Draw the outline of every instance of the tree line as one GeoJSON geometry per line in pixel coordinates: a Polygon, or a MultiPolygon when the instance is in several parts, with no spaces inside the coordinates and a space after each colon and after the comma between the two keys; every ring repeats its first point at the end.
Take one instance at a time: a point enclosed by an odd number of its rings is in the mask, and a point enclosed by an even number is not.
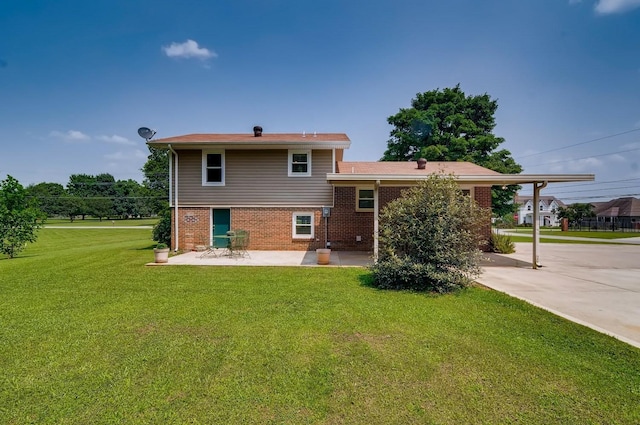
{"type": "Polygon", "coordinates": [[[144,186],[132,179],[116,181],[113,175],[106,173],[96,175],[82,174],[72,174],[65,188],[60,183],[49,183],[45,182],[27,186],[26,191],[28,197],[35,200],[38,207],[48,217],[67,217],[72,221],[78,217],[92,216],[100,219],[107,218],[127,218],[141,216],[150,216],[157,212],[154,207],[158,195],[150,191],[144,186]]]}
{"type": "Polygon", "coordinates": [[[147,162],[142,169],[145,178],[142,184],[132,179],[122,180],[116,180],[110,173],[103,173],[94,175],[86,174],[71,174],[65,188],[62,184],[44,182],[28,186],[25,190],[27,198],[33,199],[37,207],[48,217],[66,217],[72,221],[79,217],[83,220],[87,215],[100,219],[143,217],[153,216],[161,213],[168,207],[168,165],[166,153],[150,147],[150,154],[147,162]]]}

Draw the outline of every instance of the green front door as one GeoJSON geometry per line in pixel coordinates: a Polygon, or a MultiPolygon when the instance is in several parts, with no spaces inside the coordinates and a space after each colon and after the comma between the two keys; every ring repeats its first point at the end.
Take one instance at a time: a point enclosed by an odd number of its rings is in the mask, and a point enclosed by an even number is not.
{"type": "Polygon", "coordinates": [[[228,241],[222,238],[215,238],[215,236],[224,236],[230,229],[230,209],[212,209],[212,217],[213,221],[212,226],[212,233],[213,245],[216,247],[222,248],[226,247],[228,241]]]}

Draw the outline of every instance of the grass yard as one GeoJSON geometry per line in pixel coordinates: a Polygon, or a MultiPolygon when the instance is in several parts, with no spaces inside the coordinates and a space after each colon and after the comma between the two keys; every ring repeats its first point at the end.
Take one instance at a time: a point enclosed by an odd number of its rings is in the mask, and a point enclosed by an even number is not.
{"type": "MultiPolygon", "coordinates": [[[[539,240],[541,244],[542,243],[567,244],[595,244],[604,245],[602,244],[610,245],[611,243],[604,242],[600,239],[595,238],[592,240],[578,240],[564,239],[546,238],[541,236],[539,240]]],[[[514,242],[519,242],[532,243],[532,236],[528,236],[510,235],[510,239],[514,242]]]]}
{"type": "Polygon", "coordinates": [[[152,226],[159,222],[157,218],[126,219],[104,219],[100,220],[96,218],[87,217],[85,220],[80,219],[76,219],[72,222],[68,219],[47,219],[45,226],[53,226],[57,227],[61,226],[70,227],[108,227],[119,226],[117,227],[125,226],[129,227],[148,226],[152,226]]]}
{"type": "MultiPolygon", "coordinates": [[[[600,239],[616,239],[640,237],[640,232],[632,232],[628,231],[624,232],[620,231],[574,231],[570,230],[566,232],[563,232],[559,229],[540,229],[540,235],[555,236],[578,237],[600,239]]],[[[532,235],[532,228],[517,228],[509,231],[512,232],[532,235]]]]}
{"type": "Polygon", "coordinates": [[[478,287],[447,296],[381,291],[367,287],[367,271],[355,268],[267,268],[186,266],[144,267],[152,258],[150,230],[134,229],[42,229],[39,241],[13,260],[0,259],[0,423],[77,424],[137,423],[374,424],[432,423],[437,424],[640,424],[640,350],[501,294],[478,287]]]}

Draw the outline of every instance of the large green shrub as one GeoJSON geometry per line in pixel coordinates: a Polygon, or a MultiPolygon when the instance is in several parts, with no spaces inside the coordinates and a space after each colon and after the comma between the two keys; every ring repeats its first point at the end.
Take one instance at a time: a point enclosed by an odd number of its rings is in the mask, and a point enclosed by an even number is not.
{"type": "Polygon", "coordinates": [[[9,258],[13,258],[26,247],[26,243],[34,243],[37,239],[37,232],[46,218],[46,214],[39,210],[35,198],[27,198],[27,193],[23,186],[12,176],[8,175],[5,180],[0,181],[0,253],[7,255],[9,258]]]}
{"type": "Polygon", "coordinates": [[[449,176],[445,177],[433,175],[416,187],[406,190],[400,198],[388,203],[381,212],[379,222],[379,236],[380,248],[378,261],[372,267],[375,287],[389,289],[407,289],[438,292],[447,292],[467,286],[480,273],[481,245],[486,242],[480,230],[489,225],[489,211],[480,207],[468,196],[464,195],[453,177],[449,176]]]}
{"type": "Polygon", "coordinates": [[[160,220],[156,224],[153,229],[153,240],[157,241],[157,242],[166,244],[170,246],[171,244],[171,210],[167,206],[160,214],[160,220]]]}

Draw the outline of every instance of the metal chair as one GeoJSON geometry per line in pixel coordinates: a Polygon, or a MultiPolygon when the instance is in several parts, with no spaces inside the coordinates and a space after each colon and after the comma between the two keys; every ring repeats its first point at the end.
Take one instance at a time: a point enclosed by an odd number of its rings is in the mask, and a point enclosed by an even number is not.
{"type": "Polygon", "coordinates": [[[236,229],[235,232],[234,237],[230,240],[232,247],[231,246],[232,255],[237,255],[241,257],[250,256],[247,250],[247,247],[249,243],[249,232],[245,230],[240,229],[236,229]]]}

